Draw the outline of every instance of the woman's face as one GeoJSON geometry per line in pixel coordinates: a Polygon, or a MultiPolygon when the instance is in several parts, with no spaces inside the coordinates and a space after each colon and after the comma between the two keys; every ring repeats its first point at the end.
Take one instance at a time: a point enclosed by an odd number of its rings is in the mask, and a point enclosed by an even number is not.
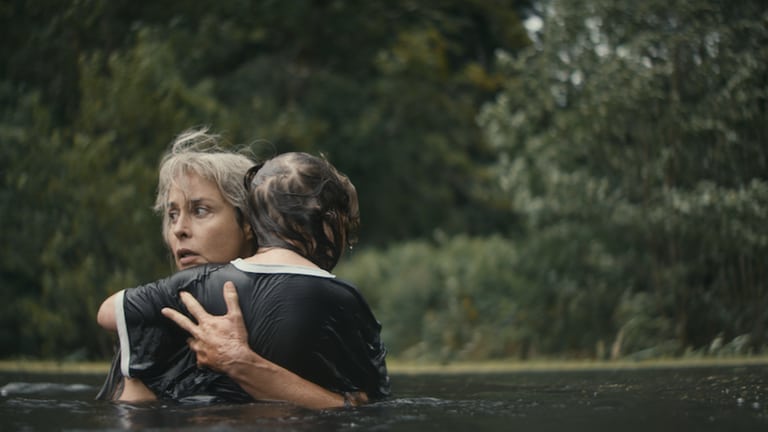
{"type": "Polygon", "coordinates": [[[186,173],[176,178],[168,194],[166,205],[167,226],[165,240],[173,255],[176,266],[180,270],[206,263],[225,263],[236,258],[249,256],[252,252],[250,244],[252,235],[249,228],[242,229],[237,221],[235,208],[224,199],[216,184],[194,173],[186,173]]]}

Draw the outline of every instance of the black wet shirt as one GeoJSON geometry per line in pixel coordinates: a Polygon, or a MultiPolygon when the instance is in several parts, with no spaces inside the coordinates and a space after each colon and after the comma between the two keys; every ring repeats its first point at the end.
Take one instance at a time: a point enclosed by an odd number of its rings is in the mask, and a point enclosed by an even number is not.
{"type": "Polygon", "coordinates": [[[188,333],[160,313],[162,307],[171,307],[193,319],[177,295],[182,290],[190,292],[211,315],[222,315],[227,312],[222,287],[226,281],[232,281],[236,286],[251,349],[263,357],[333,392],[364,391],[373,400],[389,395],[389,381],[385,361],[386,351],[380,339],[381,327],[363,297],[353,285],[336,279],[329,273],[315,269],[293,266],[257,265],[238,260],[226,265],[204,265],[179,272],[168,278],[138,287],[124,290],[116,305],[122,375],[138,378],[160,398],[178,400],[190,396],[209,395],[231,401],[251,401],[251,397],[227,376],[204,368],[197,368],[195,355],[187,345],[188,333]]]}

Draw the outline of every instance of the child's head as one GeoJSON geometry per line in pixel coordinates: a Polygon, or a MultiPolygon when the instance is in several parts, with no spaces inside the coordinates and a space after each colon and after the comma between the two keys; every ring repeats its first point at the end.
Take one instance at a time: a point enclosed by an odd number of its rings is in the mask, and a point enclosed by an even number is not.
{"type": "Polygon", "coordinates": [[[346,176],[339,172],[325,159],[304,153],[285,153],[251,168],[245,178],[245,185],[249,193],[248,200],[250,208],[249,219],[259,247],[282,247],[293,250],[327,271],[333,270],[346,246],[352,246],[357,240],[356,236],[359,225],[359,210],[357,194],[353,185],[346,176]]]}

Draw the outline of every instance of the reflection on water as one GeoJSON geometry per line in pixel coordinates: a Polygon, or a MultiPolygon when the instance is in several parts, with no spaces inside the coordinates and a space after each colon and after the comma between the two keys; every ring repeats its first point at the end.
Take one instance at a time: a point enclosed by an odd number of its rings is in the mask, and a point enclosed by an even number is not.
{"type": "Polygon", "coordinates": [[[393,375],[392,380],[395,398],[352,410],[309,411],[284,404],[266,403],[212,405],[203,400],[189,400],[182,404],[161,402],[138,404],[119,404],[92,400],[103,377],[84,375],[0,374],[0,421],[3,430],[112,430],[116,429],[191,430],[243,430],[286,431],[363,430],[391,431],[542,430],[594,431],[609,427],[624,431],[677,431],[768,430],[768,366],[745,367],[500,373],[435,375],[393,375]]]}

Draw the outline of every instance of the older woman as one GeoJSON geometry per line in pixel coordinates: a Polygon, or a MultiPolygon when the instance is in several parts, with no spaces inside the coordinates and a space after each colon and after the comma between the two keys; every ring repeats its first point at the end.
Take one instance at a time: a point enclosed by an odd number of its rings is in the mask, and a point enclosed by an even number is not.
{"type": "MultiPolygon", "coordinates": [[[[159,397],[177,399],[192,395],[207,394],[228,400],[279,399],[314,408],[352,404],[389,395],[389,384],[384,357],[386,353],[379,339],[380,326],[356,288],[337,280],[329,272],[338,260],[345,246],[353,241],[358,220],[356,192],[350,182],[323,159],[304,154],[295,153],[276,157],[257,169],[252,169],[248,178],[250,204],[249,221],[259,248],[253,256],[230,264],[195,267],[155,283],[121,292],[107,300],[99,311],[99,323],[107,328],[118,329],[123,352],[122,369],[124,375],[138,378],[159,397]],[[240,307],[244,307],[244,326],[229,355],[221,357],[219,365],[205,358],[203,363],[228,375],[196,367],[200,363],[175,326],[159,314],[162,308],[172,307],[183,311],[185,302],[199,321],[204,313],[185,292],[192,293],[208,311],[221,315],[229,310],[237,319],[240,307]],[[220,286],[233,280],[240,291],[240,306],[231,285],[226,288],[223,296],[220,286]],[[311,387],[305,379],[332,391],[331,396],[311,387]]],[[[176,263],[197,262],[198,251],[183,246],[176,251],[176,263]]],[[[167,308],[164,312],[194,334],[194,324],[167,308]]],[[[184,215],[171,202],[168,217],[172,225],[184,215]]]]}
{"type": "MultiPolygon", "coordinates": [[[[161,163],[159,186],[155,208],[163,214],[163,234],[177,267],[184,269],[207,263],[224,263],[236,258],[249,256],[256,250],[252,229],[244,217],[247,195],[242,180],[247,170],[253,166],[253,162],[245,156],[223,151],[216,146],[217,138],[201,130],[180,135],[161,163]]],[[[265,359],[254,352],[250,352],[247,373],[231,377],[241,386],[252,389],[251,397],[258,399],[279,399],[312,408],[342,406],[345,400],[341,394],[331,392],[265,359]]],[[[130,355],[123,349],[116,357],[106,383],[98,398],[131,401],[151,399],[157,396],[139,380],[121,376],[119,363],[130,355]]],[[[222,354],[208,365],[214,368],[231,360],[227,353],[222,354]]],[[[182,342],[187,338],[181,333],[178,337],[182,342]]]]}

